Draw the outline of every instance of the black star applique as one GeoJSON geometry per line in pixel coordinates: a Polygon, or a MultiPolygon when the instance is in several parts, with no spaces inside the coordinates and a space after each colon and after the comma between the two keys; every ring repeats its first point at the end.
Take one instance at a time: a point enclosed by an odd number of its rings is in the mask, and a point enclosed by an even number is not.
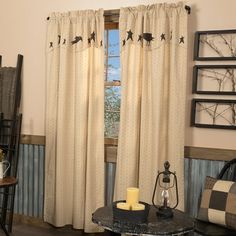
{"type": "Polygon", "coordinates": [[[143,40],[144,38],[147,42],[147,45],[150,45],[151,41],[155,38],[152,36],[152,33],[143,33],[143,40]]]}
{"type": "Polygon", "coordinates": [[[76,36],[75,39],[70,43],[75,44],[79,42],[79,41],[83,41],[82,37],[80,36],[76,36]]]}
{"type": "Polygon", "coordinates": [[[63,40],[63,45],[66,44],[66,39],[63,40]]]}
{"type": "Polygon", "coordinates": [[[161,41],[164,40],[165,40],[165,34],[163,32],[160,37],[161,37],[161,41]]]}
{"type": "Polygon", "coordinates": [[[142,35],[139,35],[138,37],[138,41],[142,41],[143,38],[142,35]]]}
{"type": "Polygon", "coordinates": [[[92,43],[91,42],[91,39],[89,37],[88,39],[88,44],[92,43]]]}
{"type": "Polygon", "coordinates": [[[61,39],[61,35],[58,35],[58,46],[60,43],[61,39]]]}
{"type": "Polygon", "coordinates": [[[126,42],[125,38],[123,41],[122,39],[122,46],[125,46],[126,42]]]}
{"type": "Polygon", "coordinates": [[[91,35],[90,40],[93,40],[95,43],[95,34],[94,30],[92,34],[91,32],[91,35]]]}
{"type": "Polygon", "coordinates": [[[52,48],[53,46],[53,42],[50,42],[50,44],[49,48],[52,48]]]}
{"type": "Polygon", "coordinates": [[[130,29],[129,31],[127,31],[128,35],[127,38],[127,42],[130,38],[133,42],[132,34],[133,36],[133,33],[130,29]]]}
{"type": "Polygon", "coordinates": [[[182,43],[184,43],[184,37],[182,35],[180,38],[179,44],[182,43]]]}

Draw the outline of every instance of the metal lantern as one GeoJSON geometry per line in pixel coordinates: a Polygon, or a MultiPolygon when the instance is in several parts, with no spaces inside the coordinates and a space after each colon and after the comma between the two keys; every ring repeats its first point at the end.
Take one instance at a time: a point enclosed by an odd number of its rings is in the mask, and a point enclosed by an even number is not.
{"type": "Polygon", "coordinates": [[[178,197],[178,193],[177,178],[175,172],[171,172],[169,169],[170,165],[168,161],[167,160],[164,164],[164,166],[165,170],[161,172],[158,171],[158,175],[157,175],[154,189],[153,194],[152,201],[153,205],[157,208],[157,212],[156,213],[158,217],[166,218],[170,218],[173,217],[173,212],[172,210],[176,208],[178,204],[179,200],[178,197]],[[161,199],[161,203],[157,206],[154,202],[155,197],[157,188],[160,190],[156,193],[159,195],[159,199],[161,199]],[[175,189],[175,195],[171,200],[170,196],[172,189],[175,189]]]}

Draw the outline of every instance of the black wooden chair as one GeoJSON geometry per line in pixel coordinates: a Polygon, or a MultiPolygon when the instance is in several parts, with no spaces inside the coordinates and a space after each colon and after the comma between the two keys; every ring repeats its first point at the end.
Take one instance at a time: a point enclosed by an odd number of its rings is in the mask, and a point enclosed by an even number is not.
{"type": "Polygon", "coordinates": [[[16,67],[10,67],[2,66],[2,58],[0,55],[0,113],[4,113],[4,119],[15,119],[16,115],[19,114],[19,110],[21,98],[21,73],[23,60],[23,56],[19,54],[17,58],[17,60],[16,67]]]}
{"type": "MultiPolygon", "coordinates": [[[[236,236],[236,231],[231,229],[226,228],[218,225],[206,222],[201,221],[196,219],[195,222],[195,229],[196,235],[218,236],[236,236]]],[[[225,164],[225,165],[218,176],[218,179],[234,181],[236,182],[236,159],[233,159],[225,164]]]]}
{"type": "MultiPolygon", "coordinates": [[[[23,55],[18,55],[17,60],[16,67],[2,67],[2,58],[0,55],[0,147],[3,151],[5,155],[5,159],[10,162],[10,167],[7,172],[5,176],[10,176],[16,178],[17,174],[19,151],[20,138],[21,130],[22,116],[19,112],[21,97],[21,74],[23,59],[23,55]]],[[[5,228],[4,232],[7,236],[6,227],[9,233],[12,229],[13,214],[14,206],[15,188],[15,184],[13,185],[4,187],[0,189],[0,217],[1,223],[5,228]]]]}
{"type": "MultiPolygon", "coordinates": [[[[10,167],[7,172],[6,176],[17,178],[18,161],[19,157],[20,136],[21,132],[22,114],[18,114],[15,119],[2,119],[0,127],[0,147],[3,151],[5,155],[5,160],[9,161],[10,167]]],[[[14,207],[15,191],[16,186],[17,185],[13,184],[2,188],[0,188],[0,214],[1,224],[6,228],[8,232],[12,232],[12,227],[14,207]]]]}

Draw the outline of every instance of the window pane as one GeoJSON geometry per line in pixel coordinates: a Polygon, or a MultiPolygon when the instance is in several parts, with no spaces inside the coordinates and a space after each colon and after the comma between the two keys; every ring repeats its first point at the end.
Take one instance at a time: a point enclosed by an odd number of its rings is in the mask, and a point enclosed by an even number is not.
{"type": "Polygon", "coordinates": [[[120,63],[119,34],[119,30],[116,29],[112,30],[106,30],[104,37],[105,55],[105,69],[104,74],[106,87],[105,88],[105,138],[117,138],[118,136],[120,117],[120,90],[121,90],[119,82],[112,82],[115,81],[120,81],[120,63]]]}
{"type": "Polygon", "coordinates": [[[111,87],[105,88],[105,137],[118,137],[119,126],[120,118],[120,93],[121,88],[118,86],[116,87],[111,87]]]}
{"type": "Polygon", "coordinates": [[[108,56],[118,56],[120,55],[119,42],[119,30],[109,30],[108,43],[108,56]]]}
{"type": "Polygon", "coordinates": [[[108,58],[107,76],[107,81],[121,80],[120,79],[120,58],[118,57],[116,58],[108,58]]]}

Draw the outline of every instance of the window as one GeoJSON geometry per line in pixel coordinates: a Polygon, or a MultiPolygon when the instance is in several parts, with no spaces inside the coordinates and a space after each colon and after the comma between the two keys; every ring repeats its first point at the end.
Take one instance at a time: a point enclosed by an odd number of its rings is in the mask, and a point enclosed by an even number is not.
{"type": "Polygon", "coordinates": [[[118,136],[120,117],[120,107],[121,93],[120,70],[120,63],[119,32],[117,24],[113,24],[112,28],[110,24],[109,27],[105,27],[104,43],[105,55],[104,79],[105,89],[105,144],[109,144],[106,142],[110,139],[116,139],[117,141],[118,136]]]}

